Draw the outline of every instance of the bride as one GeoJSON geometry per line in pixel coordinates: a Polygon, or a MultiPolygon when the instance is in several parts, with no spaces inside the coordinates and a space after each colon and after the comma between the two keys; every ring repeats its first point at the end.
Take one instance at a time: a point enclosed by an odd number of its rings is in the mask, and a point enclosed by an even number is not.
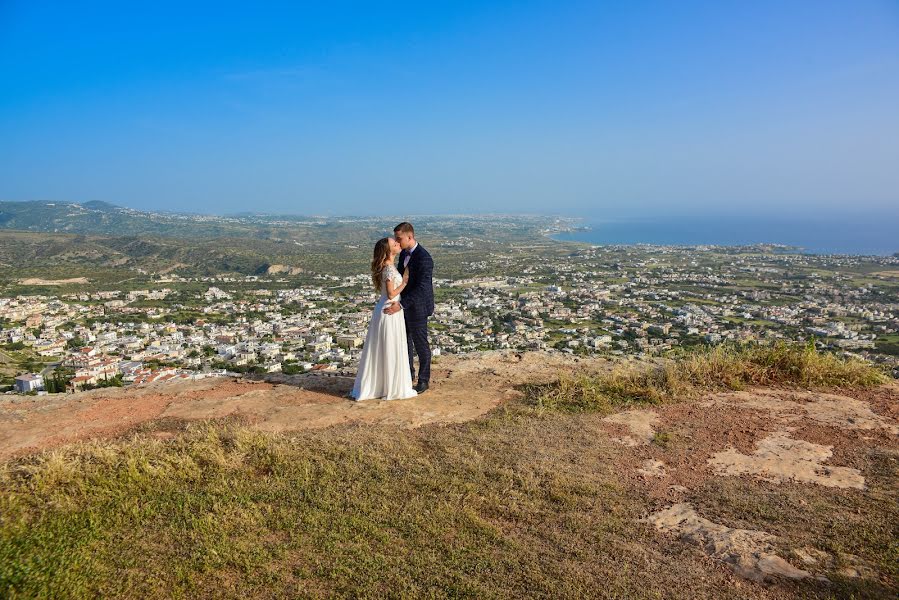
{"type": "Polygon", "coordinates": [[[405,322],[402,311],[391,314],[384,314],[383,309],[390,304],[400,301],[400,292],[407,286],[409,270],[401,277],[395,265],[395,260],[401,249],[399,243],[393,238],[381,238],[375,245],[371,267],[372,284],[382,294],[374,308],[359,363],[358,371],[350,397],[356,400],[383,398],[388,400],[414,397],[418,394],[413,387],[411,375],[408,365],[408,349],[405,322]]]}

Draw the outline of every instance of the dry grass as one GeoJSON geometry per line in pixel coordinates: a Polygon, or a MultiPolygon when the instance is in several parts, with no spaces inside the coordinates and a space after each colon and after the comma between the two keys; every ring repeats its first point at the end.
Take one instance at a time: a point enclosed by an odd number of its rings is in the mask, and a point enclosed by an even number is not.
{"type": "Polygon", "coordinates": [[[883,383],[888,379],[882,372],[870,364],[857,360],[844,360],[832,354],[818,352],[813,345],[797,345],[780,343],[775,345],[725,346],[686,353],[659,366],[638,368],[619,367],[607,374],[590,377],[564,377],[554,384],[527,387],[528,396],[533,404],[544,409],[570,411],[609,411],[618,406],[633,404],[657,404],[678,399],[688,399],[705,392],[724,389],[737,390],[752,386],[793,386],[807,388],[848,388],[869,387],[883,383]]]}
{"type": "MultiPolygon", "coordinates": [[[[620,448],[609,441],[598,416],[586,409],[626,402],[659,402],[697,390],[753,384],[868,385],[881,380],[869,367],[793,349],[776,348],[758,352],[718,350],[704,357],[686,357],[663,369],[557,384],[557,412],[524,404],[505,405],[479,420],[456,426],[431,426],[412,431],[387,427],[345,426],[287,436],[257,432],[235,422],[189,424],[172,440],[162,441],[145,432],[121,440],[84,442],[0,464],[0,598],[330,597],[749,598],[827,597],[882,594],[866,581],[832,589],[810,582],[758,586],[736,582],[725,567],[711,563],[699,549],[664,539],[639,520],[657,507],[620,472],[620,448]]],[[[882,512],[864,516],[865,534],[847,538],[843,531],[807,541],[827,548],[843,539],[848,552],[863,553],[869,545],[877,564],[896,556],[887,536],[895,517],[889,498],[873,506],[882,512]]],[[[744,510],[728,494],[709,491],[708,511],[744,510]]],[[[885,461],[883,481],[875,480],[877,494],[895,484],[895,470],[885,461]]],[[[778,516],[749,524],[778,529],[778,516]]],[[[843,509],[835,505],[820,514],[834,521],[843,509]]],[[[745,497],[759,484],[742,484],[745,497]]],[[[868,507],[861,498],[851,509],[868,507]]]]}
{"type": "Polygon", "coordinates": [[[732,598],[725,569],[710,572],[698,553],[677,547],[654,550],[650,561],[643,549],[657,537],[637,520],[647,508],[642,499],[616,480],[613,450],[573,415],[538,415],[523,407],[519,413],[500,410],[487,419],[455,427],[434,427],[413,431],[371,427],[333,428],[292,437],[257,432],[235,425],[202,424],[167,443],[142,436],[120,442],[82,443],[6,464],[0,472],[0,596],[9,598],[334,597],[616,597],[655,598],[676,587],[691,597],[732,598]]]}
{"type": "Polygon", "coordinates": [[[760,528],[780,536],[779,553],[789,558],[798,547],[826,552],[829,558],[818,568],[827,568],[831,584],[820,590],[833,598],[896,598],[899,578],[899,512],[896,507],[899,496],[899,463],[894,452],[874,449],[866,454],[864,469],[869,489],[866,493],[838,492],[816,486],[782,485],[760,482],[747,486],[745,481],[733,478],[709,478],[693,494],[694,503],[701,514],[715,521],[731,523],[745,528],[760,528]],[[861,578],[846,577],[839,569],[850,565],[861,572],[861,578]]]}

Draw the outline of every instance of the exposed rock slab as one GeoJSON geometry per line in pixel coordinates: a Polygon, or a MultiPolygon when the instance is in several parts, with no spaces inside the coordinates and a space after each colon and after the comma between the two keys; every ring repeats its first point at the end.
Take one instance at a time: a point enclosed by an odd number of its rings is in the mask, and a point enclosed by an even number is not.
{"type": "Polygon", "coordinates": [[[661,461],[653,459],[649,459],[644,461],[639,469],[637,469],[638,474],[646,478],[662,478],[666,476],[665,464],[661,461]]]}
{"type": "Polygon", "coordinates": [[[622,412],[607,417],[602,421],[623,426],[629,431],[630,435],[614,439],[618,442],[628,446],[635,446],[643,444],[649,444],[654,438],[659,420],[658,415],[653,411],[635,409],[622,412]]]}
{"type": "Polygon", "coordinates": [[[272,264],[267,269],[267,274],[272,275],[277,274],[281,274],[296,275],[304,272],[304,270],[300,267],[286,265],[280,264],[272,264]]]}
{"type": "Polygon", "coordinates": [[[265,381],[255,381],[248,378],[212,378],[195,381],[186,380],[135,387],[97,389],[73,394],[56,394],[31,398],[22,397],[0,398],[0,459],[83,439],[118,435],[149,421],[185,421],[240,417],[256,429],[279,432],[319,428],[348,423],[373,424],[410,428],[439,423],[458,423],[477,418],[501,403],[521,394],[514,386],[526,382],[552,381],[564,372],[592,373],[606,369],[609,361],[602,359],[582,359],[565,354],[541,352],[521,353],[499,351],[441,357],[434,363],[430,391],[420,397],[404,400],[352,402],[343,396],[352,388],[353,378],[330,374],[265,376],[265,381]]]}
{"type": "Polygon", "coordinates": [[[876,579],[878,575],[876,569],[866,561],[854,554],[838,552],[835,556],[816,548],[805,547],[792,550],[793,554],[808,566],[826,570],[835,570],[837,574],[847,578],[861,578],[876,579]]]}
{"type": "Polygon", "coordinates": [[[19,282],[22,285],[40,285],[57,286],[75,284],[85,284],[89,282],[88,278],[84,277],[78,277],[74,278],[51,280],[40,278],[30,278],[20,279],[19,282]]]}
{"type": "Polygon", "coordinates": [[[717,453],[708,460],[708,464],[717,474],[734,476],[751,475],[759,479],[778,483],[788,481],[817,484],[829,487],[865,489],[865,480],[857,469],[822,464],[832,456],[832,446],[825,446],[791,438],[787,433],[778,432],[760,441],[755,452],[750,455],[745,455],[732,448],[717,453]]]}
{"type": "Polygon", "coordinates": [[[841,395],[814,392],[755,389],[757,390],[733,392],[716,395],[714,400],[745,408],[768,411],[774,413],[781,419],[789,421],[804,417],[823,424],[844,429],[861,430],[882,430],[895,435],[899,435],[899,426],[890,419],[873,412],[868,402],[841,395]]]}
{"type": "Polygon", "coordinates": [[[728,564],[738,575],[754,581],[762,581],[774,577],[797,579],[811,577],[809,572],[795,567],[774,553],[773,542],[777,537],[762,531],[731,528],[701,517],[689,503],[679,503],[648,517],[647,521],[663,532],[677,535],[682,539],[699,546],[709,555],[728,564]]]}

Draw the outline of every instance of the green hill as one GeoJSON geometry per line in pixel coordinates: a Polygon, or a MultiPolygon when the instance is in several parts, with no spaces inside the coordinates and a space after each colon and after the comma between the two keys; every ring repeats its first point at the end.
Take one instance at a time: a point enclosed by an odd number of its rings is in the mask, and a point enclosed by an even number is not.
{"type": "Polygon", "coordinates": [[[215,217],[201,218],[197,216],[139,211],[100,201],[92,201],[81,204],[68,202],[27,201],[23,202],[0,202],[0,228],[29,231],[117,235],[159,235],[192,237],[201,236],[215,236],[244,233],[253,229],[251,222],[215,217]]]}

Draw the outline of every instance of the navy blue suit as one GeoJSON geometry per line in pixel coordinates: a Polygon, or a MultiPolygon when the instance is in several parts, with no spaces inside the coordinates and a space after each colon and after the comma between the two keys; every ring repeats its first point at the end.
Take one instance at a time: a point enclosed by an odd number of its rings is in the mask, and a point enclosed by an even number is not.
{"type": "Polygon", "coordinates": [[[434,313],[433,270],[433,260],[425,248],[418,244],[412,253],[407,267],[404,266],[405,260],[410,251],[404,250],[400,252],[398,269],[402,275],[408,267],[410,272],[407,287],[402,291],[400,303],[403,309],[407,335],[410,370],[414,381],[415,377],[414,357],[417,353],[419,360],[418,383],[428,383],[430,378],[431,352],[428,339],[427,320],[434,313]]]}

